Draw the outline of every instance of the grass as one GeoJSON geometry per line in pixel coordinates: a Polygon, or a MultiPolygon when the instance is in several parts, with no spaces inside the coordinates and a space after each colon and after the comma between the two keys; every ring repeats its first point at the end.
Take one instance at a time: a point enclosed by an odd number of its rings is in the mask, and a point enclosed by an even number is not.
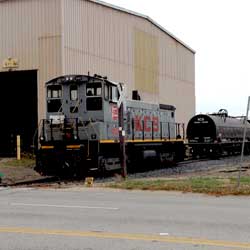
{"type": "Polygon", "coordinates": [[[250,195],[250,177],[241,177],[241,183],[239,188],[237,188],[237,178],[233,178],[227,179],[229,178],[203,177],[194,177],[192,178],[181,179],[149,180],[127,180],[120,182],[112,183],[104,185],[107,187],[125,189],[130,189],[149,190],[154,191],[158,190],[173,191],[177,191],[198,193],[202,193],[214,195],[250,195]]]}
{"type": "MultiPolygon", "coordinates": [[[[127,179],[124,181],[118,181],[113,183],[109,183],[105,184],[105,187],[125,189],[133,190],[134,189],[155,191],[159,190],[172,191],[191,192],[196,193],[202,193],[214,195],[250,195],[250,176],[242,176],[239,189],[237,186],[237,177],[220,178],[216,177],[195,177],[179,179],[136,179],[138,180],[127,179]]],[[[34,157],[23,155],[20,161],[14,158],[6,160],[0,161],[0,168],[15,167],[34,167],[35,163],[34,157]]]]}
{"type": "Polygon", "coordinates": [[[0,162],[0,166],[5,167],[21,167],[19,166],[26,167],[33,167],[35,164],[35,160],[30,158],[23,157],[19,160],[12,158],[14,159],[11,159],[7,160],[9,161],[4,161],[0,162]]]}

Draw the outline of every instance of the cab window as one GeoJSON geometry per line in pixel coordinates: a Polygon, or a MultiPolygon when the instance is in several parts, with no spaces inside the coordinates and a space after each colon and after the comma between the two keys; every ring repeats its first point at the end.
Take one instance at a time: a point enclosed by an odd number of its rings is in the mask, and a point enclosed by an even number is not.
{"type": "Polygon", "coordinates": [[[110,101],[115,102],[117,102],[119,97],[118,90],[116,86],[110,86],[109,93],[109,97],[110,101]]]}
{"type": "Polygon", "coordinates": [[[62,86],[58,85],[52,85],[47,87],[47,112],[60,112],[62,107],[62,86]]]}
{"type": "Polygon", "coordinates": [[[73,100],[74,101],[78,99],[78,89],[77,85],[73,84],[70,86],[70,100],[73,100]]]}
{"type": "Polygon", "coordinates": [[[62,96],[62,87],[59,85],[51,85],[53,86],[48,86],[47,89],[47,97],[50,98],[61,98],[62,96]]]}
{"type": "Polygon", "coordinates": [[[101,82],[96,82],[94,83],[90,83],[86,85],[86,96],[101,96],[102,94],[102,87],[101,82]]]}
{"type": "Polygon", "coordinates": [[[105,84],[104,87],[104,96],[105,100],[109,100],[109,89],[108,85],[105,84]]]}
{"type": "Polygon", "coordinates": [[[102,92],[102,83],[100,82],[91,82],[86,85],[86,97],[87,95],[86,102],[86,109],[89,111],[93,111],[102,110],[103,101],[102,92]]]}

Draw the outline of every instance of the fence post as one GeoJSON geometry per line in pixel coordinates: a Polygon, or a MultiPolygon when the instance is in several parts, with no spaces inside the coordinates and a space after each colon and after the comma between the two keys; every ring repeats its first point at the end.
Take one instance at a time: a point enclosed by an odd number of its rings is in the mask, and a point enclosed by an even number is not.
{"type": "Polygon", "coordinates": [[[244,127],[243,138],[241,152],[240,165],[239,163],[238,173],[237,188],[241,187],[240,186],[241,172],[241,170],[243,161],[244,153],[244,149],[246,137],[246,130],[248,121],[248,117],[250,101],[250,97],[249,95],[248,99],[246,115],[244,119],[244,127]]]}
{"type": "Polygon", "coordinates": [[[21,152],[20,139],[20,135],[17,135],[17,141],[16,139],[17,145],[17,160],[20,160],[21,158],[21,152]]]}

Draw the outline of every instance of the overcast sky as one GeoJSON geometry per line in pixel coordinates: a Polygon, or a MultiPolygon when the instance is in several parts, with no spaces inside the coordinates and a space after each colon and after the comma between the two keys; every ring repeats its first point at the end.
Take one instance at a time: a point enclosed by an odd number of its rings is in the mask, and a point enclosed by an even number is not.
{"type": "Polygon", "coordinates": [[[250,0],[103,0],[109,3],[150,16],[154,20],[196,51],[195,59],[196,63],[195,67],[196,73],[196,113],[208,113],[215,112],[222,108],[227,109],[230,115],[244,115],[246,112],[247,101],[250,94],[250,0]]]}

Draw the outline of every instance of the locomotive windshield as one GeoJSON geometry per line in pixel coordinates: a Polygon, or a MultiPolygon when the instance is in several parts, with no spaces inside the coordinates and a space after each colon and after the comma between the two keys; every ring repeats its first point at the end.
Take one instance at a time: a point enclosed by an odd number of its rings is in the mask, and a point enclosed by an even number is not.
{"type": "Polygon", "coordinates": [[[100,82],[96,82],[92,83],[87,83],[86,86],[86,95],[89,96],[102,96],[102,83],[100,82]]]}
{"type": "Polygon", "coordinates": [[[78,89],[77,85],[73,84],[71,84],[70,87],[70,100],[74,101],[78,100],[78,89]]]}
{"type": "Polygon", "coordinates": [[[93,111],[102,110],[102,101],[103,103],[102,94],[102,82],[90,82],[86,84],[86,97],[87,95],[86,102],[86,107],[88,111],[93,111]]]}
{"type": "Polygon", "coordinates": [[[60,112],[60,110],[62,106],[62,87],[59,85],[52,85],[47,87],[47,112],[60,112]]]}

